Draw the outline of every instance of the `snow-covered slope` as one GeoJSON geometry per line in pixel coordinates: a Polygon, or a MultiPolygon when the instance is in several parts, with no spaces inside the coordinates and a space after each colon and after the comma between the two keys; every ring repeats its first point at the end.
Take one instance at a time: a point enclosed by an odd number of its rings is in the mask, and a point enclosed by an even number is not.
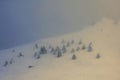
{"type": "Polygon", "coordinates": [[[120,35],[119,37],[120,32],[120,28],[119,23],[115,24],[110,20],[105,19],[93,26],[83,30],[83,31],[66,35],[65,35],[58,37],[41,40],[30,44],[2,51],[0,51],[0,80],[120,80],[120,35]]]}

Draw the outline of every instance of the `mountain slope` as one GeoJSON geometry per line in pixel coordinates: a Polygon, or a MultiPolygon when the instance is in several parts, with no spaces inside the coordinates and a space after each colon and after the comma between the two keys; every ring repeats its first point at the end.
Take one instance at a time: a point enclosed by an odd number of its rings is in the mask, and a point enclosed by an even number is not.
{"type": "Polygon", "coordinates": [[[32,43],[27,45],[14,48],[3,51],[0,52],[0,80],[81,80],[118,80],[120,79],[119,74],[120,76],[120,57],[119,59],[120,53],[120,39],[119,34],[120,28],[119,24],[114,24],[112,20],[103,19],[103,20],[95,25],[84,30],[80,32],[70,34],[61,36],[59,37],[46,39],[32,43]],[[8,62],[6,66],[5,65],[6,60],[8,62]],[[74,57],[72,56],[75,55],[74,57]]]}

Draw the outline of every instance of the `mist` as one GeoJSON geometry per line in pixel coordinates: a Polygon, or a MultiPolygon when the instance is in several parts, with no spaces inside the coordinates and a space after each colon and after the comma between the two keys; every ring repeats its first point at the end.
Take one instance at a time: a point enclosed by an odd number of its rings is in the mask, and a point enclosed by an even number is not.
{"type": "Polygon", "coordinates": [[[120,4],[119,6],[120,1],[116,0],[88,0],[63,0],[34,0],[36,1],[31,0],[27,1],[29,0],[1,0],[0,3],[0,50],[9,48],[20,45],[26,44],[37,40],[55,36],[63,35],[68,33],[77,32],[82,30],[88,27],[88,26],[96,24],[96,22],[97,22],[104,18],[108,18],[112,20],[115,22],[119,21],[120,17],[120,4]]]}

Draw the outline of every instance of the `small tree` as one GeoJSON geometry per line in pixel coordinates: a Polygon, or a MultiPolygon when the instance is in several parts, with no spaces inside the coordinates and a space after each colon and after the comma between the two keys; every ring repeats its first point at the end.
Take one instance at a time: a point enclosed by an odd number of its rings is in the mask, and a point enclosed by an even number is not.
{"type": "Polygon", "coordinates": [[[76,55],[74,53],[72,56],[72,60],[76,60],[76,55]]]}
{"type": "Polygon", "coordinates": [[[35,66],[29,65],[28,68],[33,68],[35,66]]]}
{"type": "Polygon", "coordinates": [[[62,50],[63,53],[66,53],[67,49],[66,49],[65,45],[63,45],[62,50]]]}
{"type": "Polygon", "coordinates": [[[86,46],[84,44],[81,49],[84,50],[86,49],[86,46]]]}
{"type": "Polygon", "coordinates": [[[42,48],[41,46],[40,53],[41,54],[46,54],[47,53],[47,49],[43,46],[42,48]]]}
{"type": "Polygon", "coordinates": [[[96,59],[99,59],[101,57],[99,53],[96,55],[96,59]]]}
{"type": "Polygon", "coordinates": [[[21,53],[23,52],[19,52],[19,53],[18,57],[21,58],[19,57],[23,57],[25,56],[21,53]]]}
{"type": "Polygon", "coordinates": [[[68,41],[66,46],[69,47],[70,45],[70,43],[68,41]]]}
{"type": "Polygon", "coordinates": [[[74,47],[71,51],[71,53],[74,53],[75,51],[74,47]]]}
{"type": "Polygon", "coordinates": [[[8,66],[8,61],[5,61],[4,66],[3,64],[4,67],[8,66]]]}
{"type": "Polygon", "coordinates": [[[76,49],[76,51],[79,51],[80,49],[79,45],[76,49]]]}
{"type": "Polygon", "coordinates": [[[92,44],[91,42],[88,46],[88,50],[86,51],[91,52],[93,50],[92,45],[92,44]]]}
{"type": "Polygon", "coordinates": [[[39,53],[36,57],[36,59],[40,59],[40,55],[39,53]]]}
{"type": "Polygon", "coordinates": [[[58,58],[62,56],[61,50],[58,50],[57,55],[58,58]]]}
{"type": "Polygon", "coordinates": [[[37,50],[38,48],[38,44],[36,42],[35,47],[37,50]]]}
{"type": "Polygon", "coordinates": [[[72,40],[71,43],[72,45],[74,42],[74,40],[72,40]]]}
{"type": "Polygon", "coordinates": [[[78,44],[81,45],[82,43],[81,39],[78,44]]]}
{"type": "Polygon", "coordinates": [[[9,64],[13,64],[14,61],[12,57],[9,62],[9,64]]]}
{"type": "Polygon", "coordinates": [[[61,42],[63,45],[65,42],[64,38],[61,42]]]}
{"type": "Polygon", "coordinates": [[[14,54],[15,50],[15,49],[13,49],[12,51],[14,54]]]}
{"type": "Polygon", "coordinates": [[[33,57],[36,58],[37,56],[37,52],[35,52],[33,57]]]}

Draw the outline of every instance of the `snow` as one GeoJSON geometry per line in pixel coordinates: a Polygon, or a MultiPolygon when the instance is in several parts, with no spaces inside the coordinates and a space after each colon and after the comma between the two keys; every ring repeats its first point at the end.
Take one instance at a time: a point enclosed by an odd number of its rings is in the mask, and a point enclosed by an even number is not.
{"type": "Polygon", "coordinates": [[[119,23],[115,24],[112,20],[107,19],[103,19],[103,20],[94,25],[79,32],[68,34],[61,36],[52,38],[44,39],[39,41],[39,40],[30,44],[13,48],[6,50],[0,51],[0,80],[120,80],[120,57],[119,59],[120,53],[120,36],[119,38],[120,31],[120,25],[119,23]],[[55,56],[58,56],[50,52],[50,46],[56,48],[57,46],[61,49],[63,45],[65,45],[67,50],[67,52],[62,54],[62,56],[58,58],[55,56]],[[39,52],[41,46],[45,46],[47,49],[47,54],[41,54],[39,59],[34,58],[33,56],[35,52],[39,52]],[[8,61],[13,58],[13,63],[5,67],[3,65],[6,60],[8,61]],[[90,43],[92,43],[91,45],[93,49],[90,53],[87,50],[90,43]],[[72,61],[72,57],[74,53],[76,55],[76,59],[72,61]],[[20,52],[25,56],[22,57],[18,57],[18,56],[20,52]],[[83,51],[81,48],[84,44],[86,48],[83,51]],[[96,58],[97,54],[100,54],[100,58],[96,58]],[[35,48],[35,44],[38,44],[38,48],[35,48]],[[70,46],[66,46],[68,42],[70,43],[70,46]],[[72,52],[71,52],[72,48],[76,51],[72,52]],[[81,40],[82,44],[78,44],[81,40]],[[79,47],[80,47],[80,50],[76,50],[79,47]],[[33,66],[30,69],[29,66],[33,66]],[[73,43],[72,39],[73,40],[75,41],[73,43]]]}

